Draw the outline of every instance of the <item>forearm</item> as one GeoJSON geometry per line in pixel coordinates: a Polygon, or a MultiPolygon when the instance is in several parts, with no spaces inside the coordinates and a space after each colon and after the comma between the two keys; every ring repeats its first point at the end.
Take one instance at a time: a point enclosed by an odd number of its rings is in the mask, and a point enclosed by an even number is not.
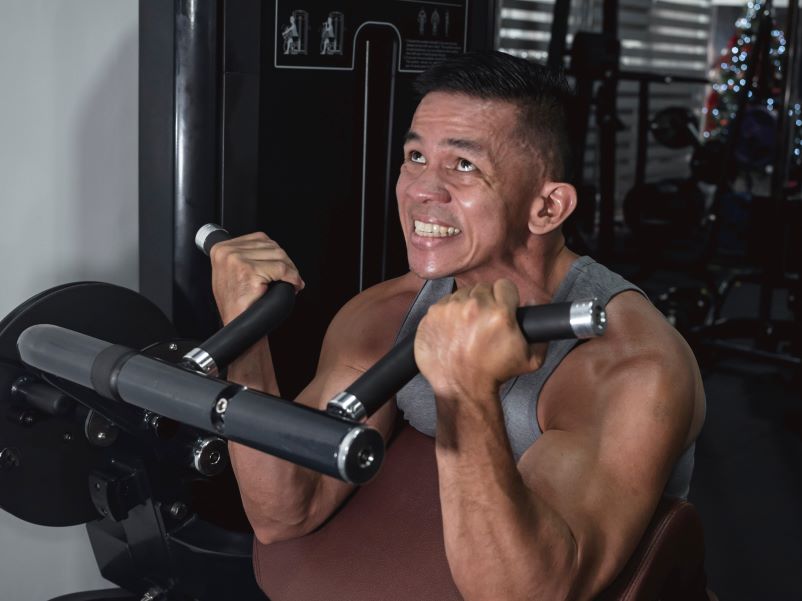
{"type": "MultiPolygon", "coordinates": [[[[229,442],[229,453],[239,486],[245,510],[258,538],[263,542],[288,538],[302,534],[310,511],[310,506],[320,479],[318,474],[281,459],[233,442],[229,442]]],[[[280,396],[268,342],[264,338],[249,349],[229,366],[228,380],[274,395],[280,396]]]]}
{"type": "Polygon", "coordinates": [[[239,487],[245,511],[257,537],[261,542],[266,543],[292,538],[306,533],[317,525],[316,498],[323,483],[320,474],[289,462],[239,444],[228,442],[229,453],[239,487]]]}
{"type": "Polygon", "coordinates": [[[275,396],[280,396],[278,385],[269,344],[266,338],[263,338],[248,349],[229,365],[227,377],[228,380],[275,396]]]}
{"type": "Polygon", "coordinates": [[[563,599],[567,596],[575,576],[577,555],[575,542],[568,527],[559,515],[526,486],[517,469],[509,444],[497,395],[493,394],[495,402],[438,398],[437,457],[446,551],[454,579],[465,599],[563,599]]]}

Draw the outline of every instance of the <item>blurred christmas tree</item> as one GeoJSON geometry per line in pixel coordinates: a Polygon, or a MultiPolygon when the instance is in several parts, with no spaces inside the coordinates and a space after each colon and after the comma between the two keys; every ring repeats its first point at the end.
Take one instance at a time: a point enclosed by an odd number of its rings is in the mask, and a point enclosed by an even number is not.
{"type": "MultiPolygon", "coordinates": [[[[736,29],[727,46],[721,52],[712,74],[714,84],[703,111],[705,115],[703,137],[708,140],[724,139],[737,111],[740,93],[747,88],[746,110],[741,124],[739,142],[736,146],[736,158],[743,167],[764,167],[770,160],[776,135],[777,107],[781,104],[782,87],[786,69],[787,46],[784,33],[772,19],[768,39],[768,50],[760,55],[752,71],[752,82],[747,82],[751,60],[755,60],[754,46],[758,41],[760,24],[765,12],[765,2],[749,2],[744,15],[735,22],[736,29]],[[738,146],[749,156],[747,160],[739,156],[738,146]]],[[[802,113],[800,103],[787,108],[791,117],[790,123],[795,129],[794,162],[798,167],[802,162],[802,113]]]]}

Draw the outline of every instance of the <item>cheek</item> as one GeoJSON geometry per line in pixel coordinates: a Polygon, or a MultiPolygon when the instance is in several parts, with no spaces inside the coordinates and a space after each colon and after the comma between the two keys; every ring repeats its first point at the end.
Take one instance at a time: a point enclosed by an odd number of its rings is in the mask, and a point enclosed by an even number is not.
{"type": "Polygon", "coordinates": [[[396,198],[399,211],[399,214],[402,219],[402,225],[403,221],[402,207],[405,203],[405,195],[404,193],[407,187],[408,180],[403,171],[399,175],[396,183],[395,190],[396,198]]]}
{"type": "Polygon", "coordinates": [[[398,177],[395,188],[396,196],[399,202],[402,202],[405,198],[405,194],[414,178],[406,165],[402,165],[398,177]]]}

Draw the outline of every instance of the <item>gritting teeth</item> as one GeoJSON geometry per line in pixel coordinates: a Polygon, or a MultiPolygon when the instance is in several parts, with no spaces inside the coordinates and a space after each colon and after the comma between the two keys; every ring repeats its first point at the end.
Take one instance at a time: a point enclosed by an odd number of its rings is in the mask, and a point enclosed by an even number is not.
{"type": "Polygon", "coordinates": [[[415,220],[414,222],[415,234],[425,237],[447,237],[456,235],[461,233],[461,229],[450,226],[443,226],[436,224],[415,220]]]}

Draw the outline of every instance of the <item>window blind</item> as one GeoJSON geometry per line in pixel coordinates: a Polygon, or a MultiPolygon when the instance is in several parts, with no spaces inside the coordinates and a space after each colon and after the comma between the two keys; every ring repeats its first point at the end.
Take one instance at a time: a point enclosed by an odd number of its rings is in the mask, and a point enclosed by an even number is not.
{"type": "MultiPolygon", "coordinates": [[[[710,0],[619,0],[619,37],[621,41],[621,69],[700,77],[707,77],[710,63],[709,46],[712,6],[710,0]]],[[[530,60],[546,63],[554,0],[502,0],[500,12],[499,49],[530,60]]],[[[617,135],[617,173],[616,190],[617,204],[620,211],[621,201],[634,182],[636,155],[638,82],[620,81],[618,88],[618,115],[626,129],[617,135]]],[[[650,84],[649,115],[672,104],[689,107],[700,117],[707,89],[703,84],[650,84]]],[[[646,181],[687,176],[691,149],[673,150],[662,147],[649,135],[647,152],[646,181]]],[[[570,48],[575,31],[601,31],[602,17],[602,0],[580,0],[572,2],[566,44],[570,48]]],[[[592,115],[589,124],[585,168],[585,181],[596,182],[598,178],[598,158],[597,133],[592,115]]]]}

